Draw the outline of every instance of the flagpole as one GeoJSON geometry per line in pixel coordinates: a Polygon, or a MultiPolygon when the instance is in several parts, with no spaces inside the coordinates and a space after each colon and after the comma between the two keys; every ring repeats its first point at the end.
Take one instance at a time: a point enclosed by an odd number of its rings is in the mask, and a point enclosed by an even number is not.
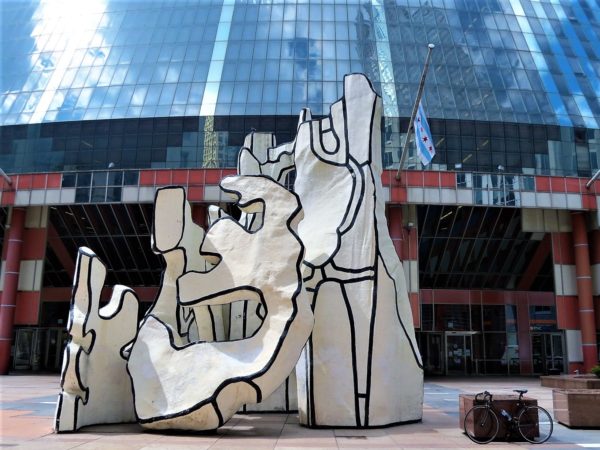
{"type": "Polygon", "coordinates": [[[399,181],[401,178],[401,173],[406,157],[413,127],[418,108],[424,88],[425,81],[429,66],[432,51],[436,45],[430,43],[428,46],[428,51],[424,68],[421,77],[416,98],[409,123],[408,129],[402,151],[398,170],[395,178],[399,181]]]}

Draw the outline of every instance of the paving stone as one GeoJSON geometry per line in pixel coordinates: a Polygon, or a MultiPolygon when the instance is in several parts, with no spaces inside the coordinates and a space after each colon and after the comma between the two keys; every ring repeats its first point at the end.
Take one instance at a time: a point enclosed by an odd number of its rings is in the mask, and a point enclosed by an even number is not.
{"type": "MultiPolygon", "coordinates": [[[[412,449],[419,448],[466,449],[483,448],[469,440],[458,426],[458,396],[462,393],[476,393],[486,389],[495,394],[510,394],[515,387],[529,389],[527,396],[536,398],[539,404],[553,413],[552,389],[541,387],[538,379],[531,377],[489,378],[439,378],[425,382],[425,399],[423,422],[376,429],[310,429],[299,425],[296,414],[237,414],[217,432],[209,433],[169,432],[143,432],[136,424],[104,425],[90,426],[77,433],[53,434],[53,408],[48,407],[59,391],[59,379],[57,375],[17,376],[0,376],[0,448],[52,450],[56,449],[101,450],[143,450],[166,449],[180,450],[235,449],[282,449],[289,450],[307,448],[323,449],[340,448],[412,449]],[[22,405],[17,410],[14,405],[22,405]]],[[[527,443],[495,442],[486,445],[490,450],[513,449],[569,449],[600,448],[600,430],[571,430],[555,422],[554,433],[550,441],[540,446],[531,445],[527,443]]]]}

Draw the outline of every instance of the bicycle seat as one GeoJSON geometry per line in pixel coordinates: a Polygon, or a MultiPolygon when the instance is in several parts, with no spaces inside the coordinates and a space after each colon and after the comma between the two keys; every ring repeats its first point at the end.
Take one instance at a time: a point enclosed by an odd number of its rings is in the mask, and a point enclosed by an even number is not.
{"type": "Polygon", "coordinates": [[[516,389],[512,391],[520,394],[521,394],[521,395],[526,393],[529,391],[526,389],[516,389]]]}

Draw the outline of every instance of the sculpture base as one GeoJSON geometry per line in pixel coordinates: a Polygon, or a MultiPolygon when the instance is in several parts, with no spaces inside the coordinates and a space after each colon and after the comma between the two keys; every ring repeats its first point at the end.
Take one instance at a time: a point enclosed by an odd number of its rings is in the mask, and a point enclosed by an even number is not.
{"type": "Polygon", "coordinates": [[[412,420],[396,422],[387,424],[370,426],[348,426],[332,425],[334,426],[323,425],[311,426],[303,424],[300,424],[301,427],[311,429],[352,429],[356,430],[365,429],[365,430],[372,429],[383,429],[398,426],[413,424],[422,422],[422,418],[420,419],[412,420]]]}

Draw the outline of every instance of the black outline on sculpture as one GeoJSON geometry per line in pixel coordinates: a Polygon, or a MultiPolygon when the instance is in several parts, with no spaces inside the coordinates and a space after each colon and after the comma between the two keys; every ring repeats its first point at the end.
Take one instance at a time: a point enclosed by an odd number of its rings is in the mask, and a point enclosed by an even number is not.
{"type": "MultiPolygon", "coordinates": [[[[120,291],[116,298],[117,291],[113,290],[108,303],[104,306],[100,306],[100,299],[104,286],[100,287],[98,294],[98,303],[96,312],[92,310],[93,297],[92,284],[93,267],[97,264],[106,272],[106,266],[94,252],[84,247],[80,247],[78,251],[76,268],[72,290],[68,326],[69,340],[65,348],[64,359],[60,379],[61,392],[58,398],[54,421],[54,429],[58,432],[76,432],[80,427],[78,423],[80,407],[88,404],[90,397],[90,386],[85,386],[82,380],[81,365],[81,359],[84,354],[90,356],[96,345],[97,339],[97,330],[88,328],[89,320],[92,313],[97,314],[98,320],[109,321],[117,316],[123,310],[126,294],[132,294],[135,301],[139,303],[139,298],[133,289],[125,286],[120,291]],[[80,281],[82,266],[81,262],[84,256],[89,259],[87,271],[85,288],[87,292],[86,310],[84,320],[81,326],[81,340],[85,339],[88,334],[91,340],[86,349],[84,344],[77,344],[78,348],[73,362],[70,345],[73,339],[74,313],[74,306],[77,293],[81,287],[80,281]],[[64,385],[66,376],[71,364],[73,364],[77,383],[83,395],[75,394],[73,413],[73,430],[68,430],[61,429],[60,422],[63,410],[64,394],[64,385]],[[109,314],[103,314],[103,310],[108,306],[116,306],[109,314]]],[[[132,340],[118,349],[118,353],[121,358],[126,360],[123,349],[131,344],[132,340]]],[[[106,280],[104,275],[102,283],[106,280]]]]}
{"type": "MultiPolygon", "coordinates": [[[[255,390],[257,402],[262,401],[263,393],[253,380],[265,374],[276,360],[287,336],[291,325],[298,315],[298,305],[299,297],[303,290],[301,270],[301,266],[305,248],[298,235],[294,230],[292,224],[302,210],[299,198],[294,192],[286,191],[295,198],[296,204],[288,215],[285,225],[289,233],[298,244],[298,257],[295,270],[297,277],[297,283],[296,288],[291,298],[291,313],[273,353],[270,357],[267,364],[262,366],[261,369],[249,375],[229,378],[223,381],[215,390],[212,395],[181,411],[174,413],[161,415],[144,419],[140,418],[136,409],[136,418],[140,424],[147,424],[169,419],[185,416],[207,405],[212,405],[215,412],[219,418],[219,427],[224,423],[223,415],[219,408],[217,400],[224,388],[235,383],[246,383],[255,390]]],[[[184,301],[179,297],[179,279],[177,283],[178,291],[177,303],[184,306],[189,306],[203,303],[222,296],[236,292],[254,292],[258,294],[261,303],[265,308],[265,314],[268,314],[266,302],[260,289],[254,286],[245,285],[239,286],[191,301],[184,301]]],[[[138,330],[138,335],[150,317],[162,324],[169,336],[169,345],[175,351],[201,344],[203,342],[192,342],[182,345],[175,344],[172,328],[149,310],[148,314],[143,319],[138,330]]],[[[236,204],[242,209],[261,202],[266,217],[268,206],[263,198],[256,198],[244,201],[243,192],[221,186],[222,190],[231,195],[237,197],[236,204]]],[[[255,235],[259,230],[249,231],[233,218],[225,214],[212,222],[209,229],[224,221],[231,221],[246,233],[255,235]]],[[[220,257],[220,254],[204,251],[200,248],[200,255],[220,257]]],[[[272,178],[264,175],[256,176],[248,175],[243,178],[259,177],[277,183],[272,178]]],[[[189,271],[185,273],[201,273],[206,276],[219,265],[215,265],[207,272],[189,271]]],[[[136,391],[132,381],[132,388],[135,403],[136,391]]],[[[127,371],[133,380],[129,365],[127,371]]],[[[253,335],[257,333],[264,325],[264,322],[253,335]]],[[[253,337],[251,336],[239,340],[245,340],[253,337]]],[[[227,177],[226,179],[237,177],[227,177]]]]}
{"type": "MultiPolygon", "coordinates": [[[[253,372],[224,379],[217,385],[222,377],[214,376],[216,387],[211,395],[201,394],[203,399],[182,410],[152,417],[140,418],[138,411],[134,409],[135,416],[140,424],[148,424],[186,416],[209,404],[217,420],[217,428],[229,419],[229,412],[224,414],[219,405],[219,395],[232,384],[248,385],[255,394],[256,403],[264,399],[264,394],[257,380],[273,366],[281,352],[293,322],[299,314],[298,302],[311,299],[313,312],[317,306],[317,301],[326,303],[327,299],[319,296],[320,288],[330,283],[340,294],[346,311],[349,331],[350,351],[353,391],[353,399],[355,424],[341,425],[318,424],[315,410],[315,377],[312,364],[315,349],[312,335],[308,338],[307,349],[308,357],[304,359],[306,378],[307,425],[316,428],[377,428],[421,420],[419,419],[370,426],[370,411],[372,398],[374,345],[377,339],[381,339],[381,330],[377,338],[375,331],[379,299],[380,274],[387,293],[393,287],[394,311],[401,328],[387,323],[387,327],[393,326],[393,330],[402,328],[400,339],[407,341],[415,363],[419,369],[423,369],[418,350],[403,320],[403,314],[408,314],[405,307],[399,304],[397,271],[403,271],[393,266],[388,243],[382,244],[390,236],[379,237],[380,218],[384,215],[377,198],[378,188],[381,184],[373,171],[381,169],[372,167],[374,146],[374,134],[380,125],[375,123],[382,100],[375,91],[371,82],[361,74],[367,81],[370,89],[369,102],[373,93],[368,134],[368,147],[366,152],[351,153],[351,145],[357,145],[354,141],[350,143],[349,130],[350,121],[346,93],[333,104],[328,117],[313,119],[308,108],[303,109],[300,114],[296,138],[291,142],[275,146],[274,134],[270,135],[272,146],[265,148],[266,160],[260,162],[252,152],[255,137],[254,132],[250,134],[250,148],[242,147],[238,156],[238,168],[244,155],[253,158],[260,173],[243,175],[246,179],[259,178],[284,186],[286,178],[298,168],[296,164],[298,135],[302,132],[308,140],[308,149],[301,147],[310,157],[320,161],[328,166],[348,170],[339,177],[350,185],[349,192],[344,192],[342,199],[348,198],[347,202],[333,218],[341,218],[330,230],[335,232],[335,246],[327,244],[326,259],[316,264],[302,259],[306,256],[306,248],[292,224],[298,225],[297,219],[302,209],[301,196],[289,190],[297,204],[288,211],[280,206],[279,218],[286,216],[285,226],[299,247],[289,245],[294,254],[299,251],[295,269],[296,278],[286,279],[285,286],[295,289],[290,298],[291,306],[282,330],[272,352],[263,358],[267,362],[253,372]],[[370,217],[365,222],[373,236],[374,245],[368,258],[368,264],[363,267],[342,267],[338,257],[343,245],[348,245],[344,238],[361,219],[357,215],[368,206],[373,208],[363,212],[362,217],[370,217]],[[361,322],[361,316],[355,314],[352,303],[358,297],[352,294],[353,285],[368,282],[367,288],[371,289],[368,306],[361,322]],[[368,342],[362,341],[363,345],[359,348],[359,335],[366,336],[364,332],[360,334],[356,330],[363,330],[368,323],[368,342]],[[284,156],[292,158],[292,164],[283,161],[284,156]],[[371,195],[372,206],[365,201],[371,195]],[[343,127],[343,138],[340,129],[336,130],[336,122],[339,128],[343,127]],[[308,298],[303,296],[303,290],[309,293],[308,298]],[[360,162],[358,155],[367,157],[360,162]],[[265,174],[267,169],[271,169],[271,175],[265,174]],[[302,283],[309,283],[305,288],[302,283]]],[[[177,351],[208,343],[201,340],[192,341],[190,336],[191,328],[197,319],[193,307],[204,305],[208,308],[208,318],[202,313],[203,320],[210,320],[213,341],[217,341],[217,325],[212,305],[231,304],[239,300],[244,301],[243,308],[244,319],[241,339],[227,339],[231,343],[251,339],[266,326],[265,321],[270,312],[263,290],[259,287],[246,284],[235,286],[194,299],[189,295],[182,299],[180,283],[185,275],[200,274],[208,280],[223,261],[223,254],[203,249],[208,231],[214,227],[231,222],[245,233],[251,235],[257,234],[265,225],[271,206],[264,198],[253,196],[251,189],[237,190],[223,186],[236,177],[226,177],[222,182],[221,190],[236,199],[236,203],[244,213],[243,220],[236,220],[220,210],[209,212],[210,225],[197,248],[198,254],[207,261],[206,270],[187,270],[191,248],[183,243],[188,217],[188,205],[186,192],[183,188],[167,187],[158,189],[155,194],[155,206],[162,190],[169,189],[180,189],[182,196],[182,220],[180,238],[168,249],[158,249],[156,229],[156,208],[153,213],[152,250],[163,255],[172,251],[181,252],[183,260],[183,274],[174,282],[175,297],[162,300],[167,307],[166,320],[153,312],[163,292],[167,268],[163,271],[159,290],[153,304],[137,328],[134,340],[123,345],[118,351],[121,358],[127,360],[134,350],[140,334],[149,320],[156,321],[165,331],[169,341],[167,348],[177,351]],[[256,301],[257,305],[252,313],[263,322],[247,337],[246,318],[249,301],[256,301]],[[260,225],[253,229],[258,218],[262,218],[260,225]],[[172,305],[174,313],[172,319],[169,312],[172,305]]],[[[96,330],[87,328],[92,306],[91,268],[95,258],[106,268],[97,257],[80,249],[80,254],[90,257],[87,278],[88,299],[86,316],[81,327],[81,339],[89,339],[89,343],[80,345],[74,356],[68,345],[65,352],[65,363],[61,376],[61,386],[64,385],[67,367],[74,362],[78,387],[82,395],[76,395],[74,402],[74,430],[76,430],[79,407],[88,403],[90,396],[90,386],[84,386],[80,372],[80,359],[83,354],[90,354],[96,343],[96,330]]],[[[107,317],[98,316],[107,320],[117,315],[123,306],[126,292],[134,292],[128,288],[120,295],[120,302],[107,317]]],[[[81,267],[78,263],[73,290],[73,302],[80,286],[81,267]]],[[[135,381],[128,364],[125,368],[129,376],[134,406],[136,402],[135,381]]],[[[61,394],[57,407],[55,426],[59,429],[63,398],[61,394]]],[[[69,332],[73,326],[74,310],[71,306],[69,332]]],[[[285,390],[285,407],[289,408],[289,391],[285,390]]],[[[176,278],[169,274],[169,289],[173,289],[172,281],[176,278]]],[[[359,135],[356,142],[363,143],[364,135],[359,135]]],[[[344,88],[346,88],[346,78],[357,74],[351,74],[344,77],[344,88]]],[[[289,379],[285,378],[285,386],[289,387],[289,379]]],[[[228,333],[231,337],[231,316],[228,333]]],[[[150,339],[140,344],[152,344],[150,339]]],[[[222,352],[236,354],[231,349],[222,352]]],[[[166,411],[178,408],[165,407],[166,411]]],[[[230,411],[230,403],[224,407],[230,411]]],[[[323,323],[330,317],[320,319],[323,323]]],[[[255,279],[251,275],[247,280],[255,279]]],[[[155,376],[161,381],[160,375],[155,376]]]]}
{"type": "MultiPolygon", "coordinates": [[[[370,147],[367,160],[360,164],[350,152],[350,148],[342,148],[346,155],[346,163],[339,163],[340,157],[334,157],[341,147],[350,144],[348,133],[348,114],[345,94],[337,102],[342,102],[343,124],[346,144],[337,141],[335,151],[325,150],[321,133],[318,141],[320,149],[316,145],[314,121],[320,123],[317,127],[320,132],[332,130],[337,140],[337,136],[334,129],[333,108],[325,119],[310,119],[301,125],[308,127],[310,134],[310,152],[318,159],[331,166],[346,167],[354,181],[349,203],[346,207],[343,219],[336,230],[338,236],[336,248],[325,262],[319,266],[323,272],[329,265],[340,273],[357,274],[357,278],[341,279],[334,277],[328,277],[326,273],[321,273],[321,279],[313,286],[307,287],[307,291],[313,292],[313,303],[317,300],[316,294],[324,283],[332,281],[339,284],[348,312],[352,345],[353,377],[355,385],[356,426],[350,428],[372,428],[369,424],[370,397],[372,380],[374,333],[376,315],[379,265],[380,260],[387,276],[394,286],[394,301],[397,318],[414,358],[417,368],[423,369],[418,352],[408,333],[399,310],[396,280],[391,276],[379,247],[379,239],[378,220],[376,212],[377,204],[377,193],[372,164],[372,151],[379,151],[370,147]],[[343,235],[353,226],[366,194],[366,176],[370,176],[370,181],[373,186],[373,210],[370,214],[376,243],[373,265],[360,268],[343,268],[336,265],[335,257],[341,248],[343,235]],[[351,282],[372,281],[373,289],[368,348],[368,359],[366,381],[366,392],[360,392],[357,385],[357,350],[355,344],[355,336],[354,321],[349,300],[346,293],[346,287],[351,282]],[[360,423],[359,398],[365,398],[363,424],[360,423]],[[322,125],[327,119],[329,128],[323,130],[322,125]],[[355,190],[360,182],[360,192],[357,197],[355,190]],[[324,153],[330,156],[325,158],[324,153]],[[350,222],[346,223],[349,216],[350,222]]],[[[339,428],[339,425],[319,425],[316,421],[314,389],[314,379],[311,365],[307,361],[306,372],[307,376],[308,426],[320,428],[339,428]]],[[[375,91],[371,82],[367,79],[370,88],[374,96],[370,116],[368,144],[372,147],[376,110],[381,98],[375,91]]],[[[305,264],[313,270],[305,282],[314,279],[316,266],[305,260],[305,264]]],[[[307,360],[313,360],[313,336],[310,337],[308,347],[309,356],[307,360]]],[[[407,421],[400,421],[379,426],[389,426],[407,421]]]]}
{"type": "MultiPolygon", "coordinates": [[[[196,319],[193,309],[188,309],[177,303],[175,307],[174,315],[176,320],[176,329],[181,338],[185,338],[189,340],[190,329],[194,324],[196,319]]],[[[187,249],[181,245],[184,235],[185,223],[183,223],[180,236],[176,244],[167,250],[162,250],[158,248],[156,244],[157,240],[155,222],[156,224],[156,206],[152,213],[151,247],[152,251],[157,254],[163,255],[172,251],[179,251],[183,254],[184,268],[187,267],[188,261],[187,249]]],[[[181,207],[181,211],[183,212],[185,221],[185,210],[187,203],[187,194],[184,188],[177,186],[168,186],[159,188],[155,192],[153,205],[156,205],[160,192],[166,190],[178,190],[182,192],[181,207]]],[[[156,305],[162,293],[164,285],[164,279],[166,272],[166,264],[165,269],[161,274],[160,285],[154,300],[146,315],[150,314],[156,305]]],[[[217,334],[213,323],[212,329],[214,337],[217,334]]]]}
{"type": "MultiPolygon", "coordinates": [[[[237,168],[238,175],[266,175],[288,190],[291,184],[290,177],[295,174],[294,154],[295,150],[295,141],[276,147],[275,133],[269,132],[257,132],[253,130],[244,140],[244,145],[238,155],[237,168]],[[256,137],[260,135],[263,138],[257,141],[256,137]]],[[[237,335],[240,331],[242,338],[255,331],[265,317],[260,304],[253,309],[249,308],[248,301],[241,301],[241,315],[238,306],[234,312],[234,304],[231,305],[230,316],[230,334],[232,329],[237,335]]],[[[286,382],[272,393],[274,400],[267,404],[261,403],[254,405],[243,405],[243,412],[298,412],[297,405],[291,406],[289,389],[296,390],[297,386],[294,379],[293,386],[290,380],[293,373],[284,381],[286,382]]],[[[247,211],[242,213],[242,217],[249,231],[255,229],[255,224],[258,220],[260,226],[263,219],[261,215],[265,212],[251,214],[247,211]]],[[[308,109],[303,109],[300,113],[300,120],[297,127],[308,113],[308,109]]]]}

